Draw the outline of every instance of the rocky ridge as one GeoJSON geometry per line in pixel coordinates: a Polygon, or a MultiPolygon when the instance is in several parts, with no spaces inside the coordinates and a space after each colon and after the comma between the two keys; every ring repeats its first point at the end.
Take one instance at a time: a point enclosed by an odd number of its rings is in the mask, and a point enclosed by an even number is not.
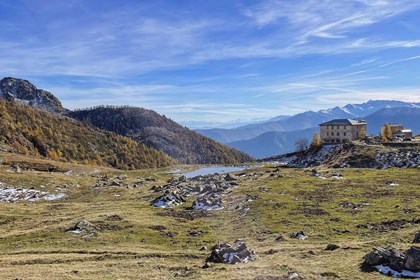
{"type": "Polygon", "coordinates": [[[274,162],[282,164],[288,167],[299,168],[312,167],[322,165],[335,168],[367,168],[384,169],[393,167],[402,168],[413,168],[420,167],[420,145],[388,147],[389,146],[375,145],[346,144],[342,145],[325,145],[318,149],[309,149],[301,153],[296,152],[264,159],[260,161],[267,162],[274,162]]]}
{"type": "Polygon", "coordinates": [[[26,80],[8,77],[1,79],[0,82],[0,99],[4,99],[8,101],[15,101],[24,103],[28,105],[42,109],[52,113],[62,113],[67,111],[62,105],[60,101],[51,93],[47,91],[41,89],[37,89],[33,84],[26,80]]]}

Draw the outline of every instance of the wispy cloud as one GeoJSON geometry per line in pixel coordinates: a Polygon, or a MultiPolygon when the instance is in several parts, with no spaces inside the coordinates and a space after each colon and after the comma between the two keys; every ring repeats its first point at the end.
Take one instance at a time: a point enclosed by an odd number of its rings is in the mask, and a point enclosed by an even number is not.
{"type": "Polygon", "coordinates": [[[105,2],[72,0],[66,1],[15,0],[0,2],[0,70],[3,76],[17,76],[35,81],[61,98],[65,106],[73,108],[105,104],[126,104],[147,107],[184,119],[236,119],[248,115],[253,118],[311,109],[338,96],[343,102],[349,96],[380,96],[386,85],[400,93],[405,86],[413,89],[413,94],[404,93],[403,97],[409,99],[415,95],[415,72],[404,69],[404,65],[413,65],[419,61],[420,33],[411,27],[417,22],[408,16],[420,10],[420,2],[409,0],[284,0],[240,1],[234,4],[228,1],[208,2],[204,11],[192,1],[139,1],[105,2]]]}

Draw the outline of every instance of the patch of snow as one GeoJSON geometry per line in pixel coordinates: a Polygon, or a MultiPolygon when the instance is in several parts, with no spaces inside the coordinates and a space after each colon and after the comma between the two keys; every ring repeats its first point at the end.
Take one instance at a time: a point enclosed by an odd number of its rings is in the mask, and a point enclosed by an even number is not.
{"type": "Polygon", "coordinates": [[[399,278],[403,277],[408,278],[420,278],[420,272],[415,272],[407,270],[403,270],[400,272],[396,271],[392,269],[388,266],[382,265],[378,265],[374,267],[382,274],[388,275],[395,278],[399,278]]]}
{"type": "Polygon", "coordinates": [[[309,237],[303,234],[298,234],[297,237],[297,239],[302,240],[304,240],[308,238],[309,237]]]}
{"type": "Polygon", "coordinates": [[[166,208],[171,208],[176,206],[180,204],[180,203],[177,202],[177,198],[174,196],[164,196],[158,200],[153,204],[155,207],[166,208]]]}

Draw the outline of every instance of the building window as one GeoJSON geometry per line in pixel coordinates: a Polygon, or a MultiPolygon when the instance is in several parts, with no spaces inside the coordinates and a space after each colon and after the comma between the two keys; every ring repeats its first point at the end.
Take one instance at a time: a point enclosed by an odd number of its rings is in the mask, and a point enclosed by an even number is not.
{"type": "Polygon", "coordinates": [[[331,135],[334,136],[334,132],[332,132],[331,135]]]}
{"type": "Polygon", "coordinates": [[[339,132],[337,132],[337,136],[339,136],[339,132]]]}
{"type": "Polygon", "coordinates": [[[329,133],[327,131],[327,136],[329,136],[329,133]]]}
{"type": "Polygon", "coordinates": [[[336,126],[337,129],[339,129],[339,126],[336,126]]]}
{"type": "Polygon", "coordinates": [[[346,129],[346,126],[344,126],[344,129],[346,129]]]}
{"type": "Polygon", "coordinates": [[[342,133],[345,135],[343,136],[346,136],[346,132],[342,133]]]}

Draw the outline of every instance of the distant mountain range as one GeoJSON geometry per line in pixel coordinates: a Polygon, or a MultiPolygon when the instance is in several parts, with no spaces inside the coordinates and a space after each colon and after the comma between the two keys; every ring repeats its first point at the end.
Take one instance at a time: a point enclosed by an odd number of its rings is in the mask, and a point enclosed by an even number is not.
{"type": "MultiPolygon", "coordinates": [[[[154,154],[148,150],[156,152],[156,161],[142,165],[138,162],[141,157],[133,156],[135,164],[129,164],[131,159],[120,165],[137,167],[143,166],[155,167],[166,165],[175,161],[168,161],[164,156],[169,155],[181,163],[208,164],[236,164],[254,160],[249,155],[217,142],[196,132],[184,127],[169,119],[153,111],[141,108],[131,107],[99,107],[85,110],[71,111],[64,108],[59,100],[51,93],[37,88],[26,80],[8,77],[0,80],[0,98],[11,103],[19,103],[38,108],[53,114],[48,114],[48,118],[41,114],[37,114],[43,118],[48,119],[53,123],[57,123],[57,119],[64,120],[63,115],[77,119],[75,126],[88,127],[88,130],[80,130],[80,132],[88,135],[93,139],[84,143],[78,143],[77,139],[85,139],[81,136],[64,134],[67,129],[61,130],[56,127],[48,129],[58,131],[60,135],[67,140],[58,143],[51,143],[44,139],[45,146],[39,154],[44,156],[60,154],[65,147],[58,147],[62,144],[68,145],[67,139],[74,137],[75,144],[86,145],[92,143],[99,139],[101,146],[106,147],[106,139],[117,139],[110,137],[103,137],[104,130],[128,137],[136,141],[136,146],[129,142],[127,146],[133,146],[133,154],[139,149],[146,150],[142,154],[154,154]]],[[[78,129],[73,129],[70,123],[62,122],[69,130],[77,133],[78,129]]],[[[40,128],[43,135],[51,135],[41,129],[49,125],[41,123],[40,128]]],[[[22,150],[30,149],[33,137],[29,135],[28,146],[22,150]]],[[[21,107],[11,108],[12,112],[22,109],[21,107]]],[[[93,163],[105,162],[99,158],[93,163]]],[[[122,151],[128,149],[121,143],[122,151]]],[[[91,157],[101,157],[93,152],[91,157]]],[[[118,138],[118,141],[123,142],[125,138],[118,138]]],[[[9,135],[12,131],[3,131],[9,135]]],[[[6,125],[13,127],[13,122],[6,125]]],[[[72,155],[64,158],[73,159],[72,155]]],[[[29,129],[31,124],[25,124],[29,129]]],[[[107,154],[102,150],[100,154],[107,154]]],[[[84,158],[78,154],[77,158],[84,158]]],[[[96,147],[100,144],[91,144],[96,147]]]]}
{"type": "Polygon", "coordinates": [[[420,103],[411,103],[399,101],[379,100],[372,100],[362,104],[349,104],[343,107],[336,107],[326,110],[322,110],[317,112],[309,111],[287,117],[281,116],[279,120],[269,121],[262,123],[253,124],[231,129],[218,129],[196,130],[199,132],[216,140],[247,153],[257,158],[268,157],[274,155],[293,151],[295,139],[303,137],[310,141],[314,133],[319,131],[318,125],[323,122],[338,118],[353,118],[366,119],[368,122],[368,134],[379,134],[380,126],[387,122],[404,124],[406,128],[411,128],[414,133],[420,133],[420,123],[416,122],[420,108],[420,103]]]}

